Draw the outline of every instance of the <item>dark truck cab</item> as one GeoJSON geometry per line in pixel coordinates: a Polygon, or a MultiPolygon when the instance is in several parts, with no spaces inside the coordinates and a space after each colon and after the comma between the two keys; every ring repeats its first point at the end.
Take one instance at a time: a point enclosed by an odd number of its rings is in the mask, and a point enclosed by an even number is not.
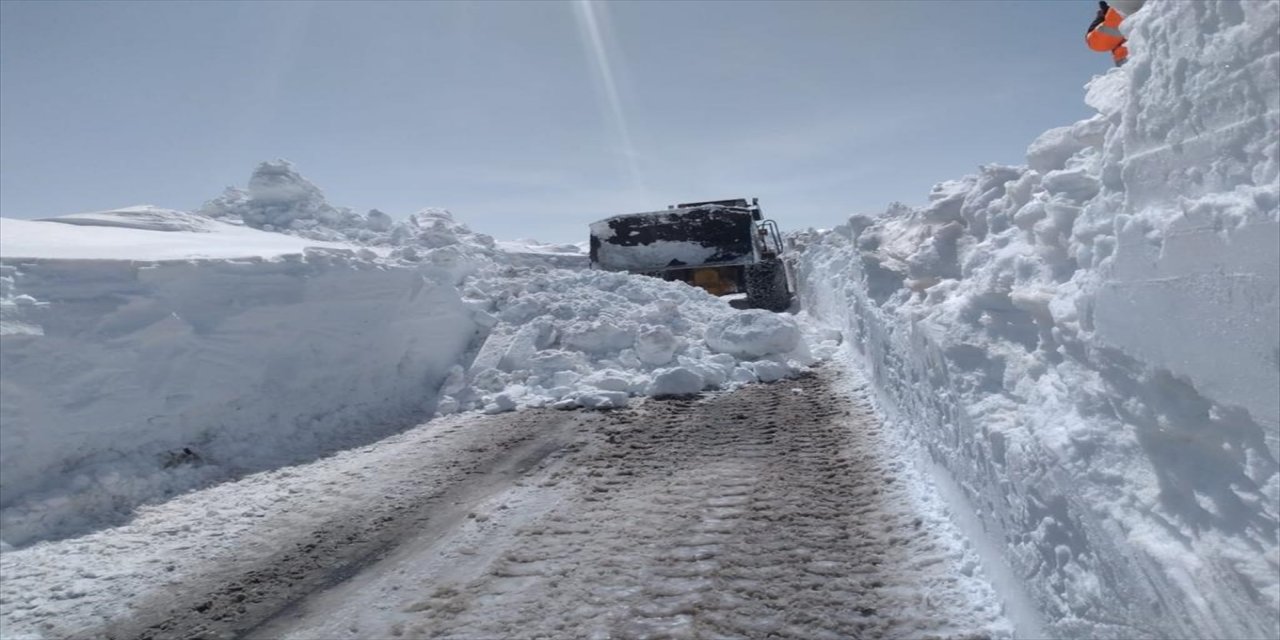
{"type": "Polygon", "coordinates": [[[592,268],[613,271],[624,271],[685,282],[702,288],[715,295],[746,294],[746,305],[780,312],[790,307],[792,296],[786,266],[782,258],[782,242],[776,224],[764,218],[757,200],[735,199],[679,204],[660,211],[613,216],[590,225],[590,263],[592,268]]]}

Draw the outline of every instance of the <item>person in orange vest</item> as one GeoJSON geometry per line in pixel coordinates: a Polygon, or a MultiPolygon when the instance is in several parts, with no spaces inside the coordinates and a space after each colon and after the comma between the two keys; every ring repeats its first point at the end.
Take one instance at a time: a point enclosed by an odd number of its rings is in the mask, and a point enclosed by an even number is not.
{"type": "Polygon", "coordinates": [[[1100,0],[1097,15],[1087,30],[1086,43],[1090,49],[1101,52],[1111,51],[1116,66],[1121,66],[1128,58],[1128,49],[1125,45],[1126,39],[1119,29],[1124,16],[1104,0],[1100,0]]]}

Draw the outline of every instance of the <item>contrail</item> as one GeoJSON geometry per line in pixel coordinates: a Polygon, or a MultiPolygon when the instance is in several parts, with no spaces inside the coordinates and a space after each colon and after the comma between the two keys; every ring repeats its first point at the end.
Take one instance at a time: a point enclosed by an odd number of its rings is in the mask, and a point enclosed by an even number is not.
{"type": "Polygon", "coordinates": [[[584,45],[599,74],[612,119],[617,130],[634,188],[640,191],[644,190],[634,146],[599,25],[596,13],[594,0],[576,0],[574,6],[584,45]]]}

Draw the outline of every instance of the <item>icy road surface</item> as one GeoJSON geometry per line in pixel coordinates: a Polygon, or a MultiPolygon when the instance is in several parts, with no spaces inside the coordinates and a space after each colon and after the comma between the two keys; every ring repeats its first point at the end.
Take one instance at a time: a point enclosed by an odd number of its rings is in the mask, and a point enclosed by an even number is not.
{"type": "Polygon", "coordinates": [[[996,599],[946,520],[935,510],[919,510],[911,466],[889,456],[870,406],[842,400],[835,372],[825,369],[796,378],[693,399],[649,400],[632,408],[607,412],[528,411],[491,416],[454,416],[366,448],[297,468],[264,474],[171,501],[124,528],[5,554],[4,617],[10,630],[52,636],[131,638],[242,637],[260,638],[567,637],[632,638],[794,637],[799,638],[898,637],[972,638],[1009,636],[1011,628],[996,599]],[[72,605],[64,588],[46,601],[40,594],[62,574],[76,586],[72,605]]]}

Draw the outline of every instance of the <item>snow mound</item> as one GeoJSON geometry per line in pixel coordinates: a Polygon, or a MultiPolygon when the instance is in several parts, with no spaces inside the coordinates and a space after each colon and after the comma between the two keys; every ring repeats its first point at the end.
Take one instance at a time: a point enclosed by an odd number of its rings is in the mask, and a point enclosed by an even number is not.
{"type": "Polygon", "coordinates": [[[655,397],[684,396],[699,393],[705,385],[705,381],[700,374],[686,367],[676,367],[657,371],[645,392],[655,397]]]}
{"type": "Polygon", "coordinates": [[[362,217],[348,208],[330,206],[319,188],[298,173],[288,161],[280,160],[275,162],[262,162],[252,174],[247,189],[228,187],[222,196],[208,202],[201,208],[200,213],[211,218],[229,218],[254,228],[272,231],[303,233],[326,236],[318,239],[334,239],[338,236],[366,231],[371,235],[387,231],[391,225],[390,218],[375,210],[362,217]]]}
{"type": "MultiPolygon", "coordinates": [[[[362,215],[349,208],[330,204],[319,187],[303,176],[285,159],[260,164],[251,174],[247,188],[228,187],[222,195],[205,203],[196,214],[186,214],[323,242],[342,243],[366,247],[401,261],[413,263],[424,261],[424,255],[438,249],[448,249],[434,258],[442,261],[449,252],[455,262],[474,262],[473,258],[498,260],[517,266],[546,266],[577,269],[587,267],[587,257],[581,245],[544,243],[534,240],[496,241],[489,235],[475,232],[455,219],[452,213],[445,209],[428,207],[399,220],[375,208],[362,215]]],[[[459,264],[445,268],[460,274],[469,269],[459,264]]]]}
{"type": "Polygon", "coordinates": [[[701,289],[653,278],[595,271],[569,271],[540,267],[531,269],[498,269],[476,274],[461,285],[464,299],[486,316],[491,329],[467,371],[442,403],[442,411],[476,409],[495,411],[523,406],[588,407],[620,407],[636,395],[681,395],[789,375],[816,360],[802,346],[794,320],[759,311],[739,311],[701,289]],[[690,375],[670,373],[675,368],[695,375],[697,382],[690,375]],[[743,327],[738,332],[718,328],[743,327]]]}
{"type": "Polygon", "coordinates": [[[856,216],[834,232],[803,237],[801,300],[812,314],[844,330],[885,402],[912,438],[922,442],[961,497],[956,507],[973,515],[975,536],[990,536],[1004,556],[988,558],[1023,579],[1009,588],[1029,594],[1052,637],[1278,637],[1280,578],[1280,250],[1280,2],[1152,2],[1127,21],[1132,60],[1089,83],[1086,101],[1100,112],[1087,120],[1048,131],[1029,146],[1026,167],[984,166],[978,174],[938,185],[924,208],[894,207],[878,218],[856,216]]]}
{"type": "Polygon", "coordinates": [[[287,159],[260,163],[251,175],[247,188],[228,187],[222,195],[205,203],[198,213],[211,218],[228,220],[259,229],[296,235],[315,240],[355,243],[374,246],[413,247],[431,249],[462,243],[493,250],[495,243],[492,237],[472,232],[468,227],[455,221],[451,213],[440,208],[427,208],[400,221],[375,208],[362,215],[349,208],[331,205],[318,187],[301,175],[287,159]]]}

